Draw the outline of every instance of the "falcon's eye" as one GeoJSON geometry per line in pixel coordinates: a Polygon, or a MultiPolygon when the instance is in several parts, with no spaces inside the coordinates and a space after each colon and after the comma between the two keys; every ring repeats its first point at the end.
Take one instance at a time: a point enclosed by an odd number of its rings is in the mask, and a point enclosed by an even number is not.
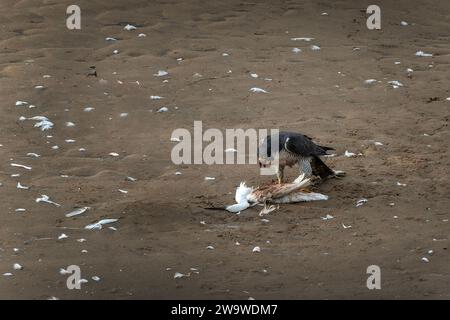
{"type": "Polygon", "coordinates": [[[267,166],[267,164],[260,161],[258,161],[259,167],[262,168],[260,167],[266,168],[267,166]]]}

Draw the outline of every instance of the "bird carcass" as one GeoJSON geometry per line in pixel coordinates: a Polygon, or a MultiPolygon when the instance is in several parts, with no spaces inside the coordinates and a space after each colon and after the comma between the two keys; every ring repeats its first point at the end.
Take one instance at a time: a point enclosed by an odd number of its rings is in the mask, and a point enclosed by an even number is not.
{"type": "Polygon", "coordinates": [[[292,203],[321,200],[327,200],[328,196],[322,194],[309,191],[307,188],[311,183],[310,179],[305,178],[304,173],[291,183],[276,183],[267,184],[256,188],[248,187],[242,182],[236,191],[235,198],[236,204],[225,207],[226,210],[230,212],[237,213],[244,210],[253,205],[260,204],[274,203],[275,204],[292,203]]]}

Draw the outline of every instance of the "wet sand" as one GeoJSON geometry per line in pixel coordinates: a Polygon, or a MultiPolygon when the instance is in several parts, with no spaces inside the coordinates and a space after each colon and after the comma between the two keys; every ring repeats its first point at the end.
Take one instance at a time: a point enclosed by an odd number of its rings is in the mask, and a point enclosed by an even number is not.
{"type": "MultiPolygon", "coordinates": [[[[139,1],[77,1],[82,11],[82,30],[68,30],[65,25],[67,1],[0,1],[0,197],[0,299],[212,299],[407,299],[449,299],[450,268],[449,241],[449,171],[450,49],[450,3],[443,1],[380,1],[383,28],[376,32],[366,29],[366,1],[139,1]],[[347,171],[345,179],[326,181],[318,190],[331,198],[327,201],[282,206],[261,221],[258,208],[249,209],[239,215],[203,209],[210,204],[232,204],[235,188],[241,180],[256,186],[272,178],[260,175],[257,165],[174,165],[171,160],[171,132],[177,128],[192,129],[194,120],[202,120],[204,128],[276,128],[299,131],[313,137],[318,143],[335,147],[336,157],[324,159],[332,168],[347,171]],[[87,283],[79,290],[68,290],[59,269],[78,264],[87,283]],[[367,266],[380,265],[382,290],[367,290],[367,266]],[[31,120],[19,121],[20,117],[46,116],[55,126],[44,133],[31,120]],[[85,230],[85,225],[107,218],[120,220],[99,230],[85,230]],[[65,217],[74,207],[91,207],[85,214],[70,218],[65,217]],[[62,207],[34,200],[44,194],[62,207]],[[90,66],[96,66],[98,77],[86,77],[90,66]],[[346,150],[362,155],[350,158],[342,156],[346,150]],[[267,94],[248,91],[253,87],[265,88],[267,94]],[[313,37],[311,42],[290,40],[296,37],[313,37]],[[11,166],[11,162],[33,167],[29,170],[11,166]],[[387,82],[396,80],[404,86],[395,89],[387,82]],[[136,25],[138,30],[124,31],[126,23],[136,25]],[[433,57],[417,57],[417,51],[432,53],[433,57]],[[36,106],[15,106],[17,99],[36,106]],[[160,69],[170,73],[165,77],[154,76],[160,69]],[[355,207],[361,197],[369,200],[363,206],[355,207]],[[174,280],[176,271],[189,276],[174,280]],[[13,263],[19,263],[24,270],[13,270],[13,263]],[[150,100],[151,95],[163,96],[163,100],[150,100]],[[262,249],[258,254],[251,251],[256,245],[262,249]],[[366,79],[376,79],[377,83],[365,84],[366,79]],[[156,113],[164,105],[169,112],[156,113]],[[321,50],[311,50],[310,45],[320,46],[321,50]],[[19,190],[16,183],[30,187],[19,190]],[[57,240],[63,232],[69,238],[57,240]],[[328,213],[334,219],[322,220],[328,213]],[[205,182],[207,176],[217,179],[205,182]]],[[[296,178],[296,169],[287,170],[288,179],[296,178]]]]}

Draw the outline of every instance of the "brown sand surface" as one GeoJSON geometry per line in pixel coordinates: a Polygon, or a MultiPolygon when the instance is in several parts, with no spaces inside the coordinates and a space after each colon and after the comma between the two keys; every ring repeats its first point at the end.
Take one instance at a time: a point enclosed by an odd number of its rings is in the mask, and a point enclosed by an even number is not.
{"type": "MultiPolygon", "coordinates": [[[[82,11],[82,30],[68,30],[65,25],[66,9],[73,1],[45,0],[0,0],[0,298],[61,299],[249,299],[334,299],[417,299],[450,299],[449,149],[450,71],[450,1],[378,1],[382,11],[382,30],[367,30],[365,9],[372,1],[240,1],[234,0],[146,1],[142,0],[76,1],[82,11]],[[257,165],[174,165],[171,160],[171,132],[178,127],[192,130],[194,120],[202,120],[204,128],[278,128],[298,131],[314,137],[317,142],[335,147],[336,157],[324,159],[331,167],[348,172],[344,179],[327,181],[318,190],[331,198],[327,201],[282,206],[262,220],[256,207],[237,214],[202,209],[210,203],[231,205],[235,188],[241,180],[256,186],[272,178],[260,175],[257,165]],[[80,290],[67,290],[66,279],[58,270],[77,264],[88,281],[80,290]],[[381,267],[382,290],[368,290],[366,268],[373,264],[381,267]],[[83,227],[102,218],[118,218],[116,229],[87,230],[83,227]],[[42,133],[31,120],[19,121],[20,117],[46,116],[55,126],[42,133]],[[75,207],[90,206],[90,211],[71,219],[64,216],[75,207]],[[62,207],[34,201],[44,193],[62,207]],[[86,76],[89,66],[97,66],[98,78],[86,76]],[[404,86],[395,89],[387,82],[398,79],[404,86]],[[352,158],[341,156],[347,150],[362,155],[352,158]],[[294,37],[314,37],[311,42],[290,40],[294,37]],[[252,87],[264,88],[268,94],[249,92],[252,87]],[[135,31],[122,30],[127,23],[139,26],[135,31]],[[31,166],[31,170],[11,166],[11,162],[31,166]],[[168,70],[169,76],[155,77],[158,70],[168,70]],[[36,106],[14,106],[18,99],[36,106]],[[356,208],[356,200],[367,197],[368,202],[356,208]],[[414,56],[419,49],[434,57],[414,56]],[[175,272],[191,275],[174,280],[175,272]],[[169,107],[169,112],[156,113],[161,106],[169,107]],[[310,45],[320,45],[321,51],[311,51],[310,45]],[[150,100],[151,95],[164,96],[163,100],[150,100]],[[14,262],[23,266],[23,270],[13,270],[14,262]],[[364,84],[367,79],[379,80],[372,85],[364,84]],[[258,254],[251,251],[256,245],[262,249],[258,254]],[[105,37],[116,37],[118,41],[105,41],[105,37]],[[206,176],[216,177],[215,181],[204,181],[206,176]],[[17,189],[18,182],[30,189],[17,189]],[[415,70],[408,78],[407,67],[415,70]],[[63,232],[69,238],[57,240],[63,232]],[[95,108],[90,112],[82,111],[89,106],[95,108]],[[26,153],[40,154],[37,159],[26,153]],[[335,218],[322,220],[328,214],[335,218]]],[[[295,177],[296,169],[287,170],[289,180],[295,177]]]]}

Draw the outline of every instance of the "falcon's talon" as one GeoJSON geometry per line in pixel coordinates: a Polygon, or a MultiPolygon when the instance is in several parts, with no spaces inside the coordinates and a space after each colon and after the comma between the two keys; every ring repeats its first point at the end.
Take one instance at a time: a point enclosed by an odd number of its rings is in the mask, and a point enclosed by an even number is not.
{"type": "Polygon", "coordinates": [[[321,177],[316,176],[312,176],[309,178],[312,185],[317,185],[321,183],[322,181],[323,183],[323,179],[319,178],[321,177]]]}
{"type": "Polygon", "coordinates": [[[284,167],[281,167],[281,165],[278,169],[277,174],[278,184],[282,184],[284,176],[284,167]]]}

